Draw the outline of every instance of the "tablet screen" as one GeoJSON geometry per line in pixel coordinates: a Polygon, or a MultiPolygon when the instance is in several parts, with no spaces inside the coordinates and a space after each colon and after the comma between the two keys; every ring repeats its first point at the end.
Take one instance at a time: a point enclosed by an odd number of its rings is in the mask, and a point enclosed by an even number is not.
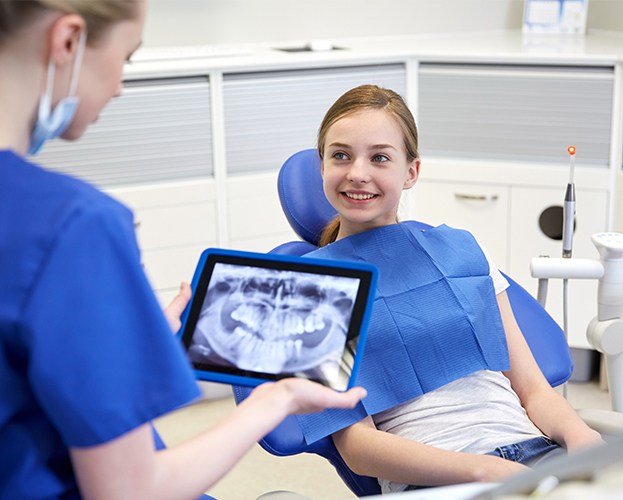
{"type": "Polygon", "coordinates": [[[217,249],[208,249],[203,254],[193,280],[193,297],[182,327],[182,340],[198,377],[203,379],[240,385],[256,385],[264,381],[294,376],[308,378],[338,390],[345,390],[352,384],[363,343],[375,277],[375,269],[367,265],[270,254],[260,254],[217,249]]]}

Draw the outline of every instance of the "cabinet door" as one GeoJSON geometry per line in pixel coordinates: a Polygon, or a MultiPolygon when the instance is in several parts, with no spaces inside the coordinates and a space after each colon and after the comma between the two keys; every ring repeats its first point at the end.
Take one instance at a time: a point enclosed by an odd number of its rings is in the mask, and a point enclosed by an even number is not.
{"type": "MultiPolygon", "coordinates": [[[[542,213],[550,207],[560,209],[564,195],[564,189],[513,187],[511,191],[511,223],[510,246],[511,258],[510,275],[529,291],[536,295],[538,281],[531,277],[529,267],[531,258],[545,255],[552,257],[562,257],[562,240],[549,238],[543,230],[542,213]]],[[[577,206],[576,221],[573,243],[573,257],[598,259],[598,255],[589,237],[594,233],[607,230],[606,218],[608,202],[608,192],[576,189],[577,206]]],[[[572,347],[589,348],[590,346],[586,338],[586,327],[597,311],[597,280],[569,280],[568,285],[568,307],[569,343],[572,347]]],[[[562,280],[550,280],[546,309],[563,326],[562,305],[562,280]]],[[[562,218],[558,225],[562,229],[562,218]]]]}
{"type": "Polygon", "coordinates": [[[377,84],[391,88],[404,95],[406,88],[406,70],[404,64],[386,64],[384,65],[309,69],[302,70],[268,71],[224,75],[223,90],[227,172],[231,174],[246,173],[279,169],[282,163],[292,154],[302,149],[315,147],[317,131],[323,116],[334,101],[348,89],[364,83],[377,84]]]}
{"type": "Polygon", "coordinates": [[[277,171],[267,173],[239,176],[235,176],[227,180],[227,207],[230,245],[232,248],[251,251],[266,252],[280,244],[288,241],[300,239],[289,226],[281,207],[277,192],[277,171]]]}
{"type": "Polygon", "coordinates": [[[211,109],[209,83],[205,77],[127,81],[122,95],[111,100],[97,121],[86,132],[83,138],[77,142],[53,141],[46,145],[37,161],[50,168],[74,175],[104,188],[192,178],[205,178],[212,175],[211,109]]]}
{"type": "Polygon", "coordinates": [[[508,186],[496,185],[444,182],[420,179],[409,196],[408,200],[408,213],[411,218],[435,225],[446,224],[450,226],[469,230],[487,250],[498,267],[503,270],[508,269],[508,255],[507,246],[509,230],[508,225],[508,186]]]}

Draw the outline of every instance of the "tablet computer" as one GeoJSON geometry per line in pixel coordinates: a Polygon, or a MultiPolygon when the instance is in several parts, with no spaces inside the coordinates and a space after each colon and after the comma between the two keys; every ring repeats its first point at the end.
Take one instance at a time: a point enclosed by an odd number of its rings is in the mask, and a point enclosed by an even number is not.
{"type": "Polygon", "coordinates": [[[180,337],[198,379],[237,385],[254,386],[288,377],[304,377],[340,391],[346,390],[354,385],[364,343],[376,287],[376,268],[369,264],[219,249],[207,249],[202,253],[192,281],[193,296],[182,317],[180,337]]]}

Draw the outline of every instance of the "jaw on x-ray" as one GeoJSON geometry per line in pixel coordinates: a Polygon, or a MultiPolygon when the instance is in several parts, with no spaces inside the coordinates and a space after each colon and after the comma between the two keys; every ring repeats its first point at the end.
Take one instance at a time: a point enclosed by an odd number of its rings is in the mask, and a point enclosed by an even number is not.
{"type": "Polygon", "coordinates": [[[274,374],[303,372],[321,367],[323,373],[337,375],[346,340],[348,327],[360,280],[348,277],[312,275],[306,273],[241,266],[218,263],[214,269],[189,350],[192,361],[225,364],[231,363],[241,369],[274,374]]]}

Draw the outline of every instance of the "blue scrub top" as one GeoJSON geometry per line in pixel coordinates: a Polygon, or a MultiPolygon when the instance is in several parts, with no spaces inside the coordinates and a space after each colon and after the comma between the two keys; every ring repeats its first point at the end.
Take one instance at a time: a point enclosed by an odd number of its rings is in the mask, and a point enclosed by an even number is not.
{"type": "Polygon", "coordinates": [[[79,498],[67,448],[101,445],[199,396],[199,390],[181,347],[172,333],[142,269],[130,210],[82,181],[41,169],[9,151],[0,151],[0,499],[79,498]]]}

